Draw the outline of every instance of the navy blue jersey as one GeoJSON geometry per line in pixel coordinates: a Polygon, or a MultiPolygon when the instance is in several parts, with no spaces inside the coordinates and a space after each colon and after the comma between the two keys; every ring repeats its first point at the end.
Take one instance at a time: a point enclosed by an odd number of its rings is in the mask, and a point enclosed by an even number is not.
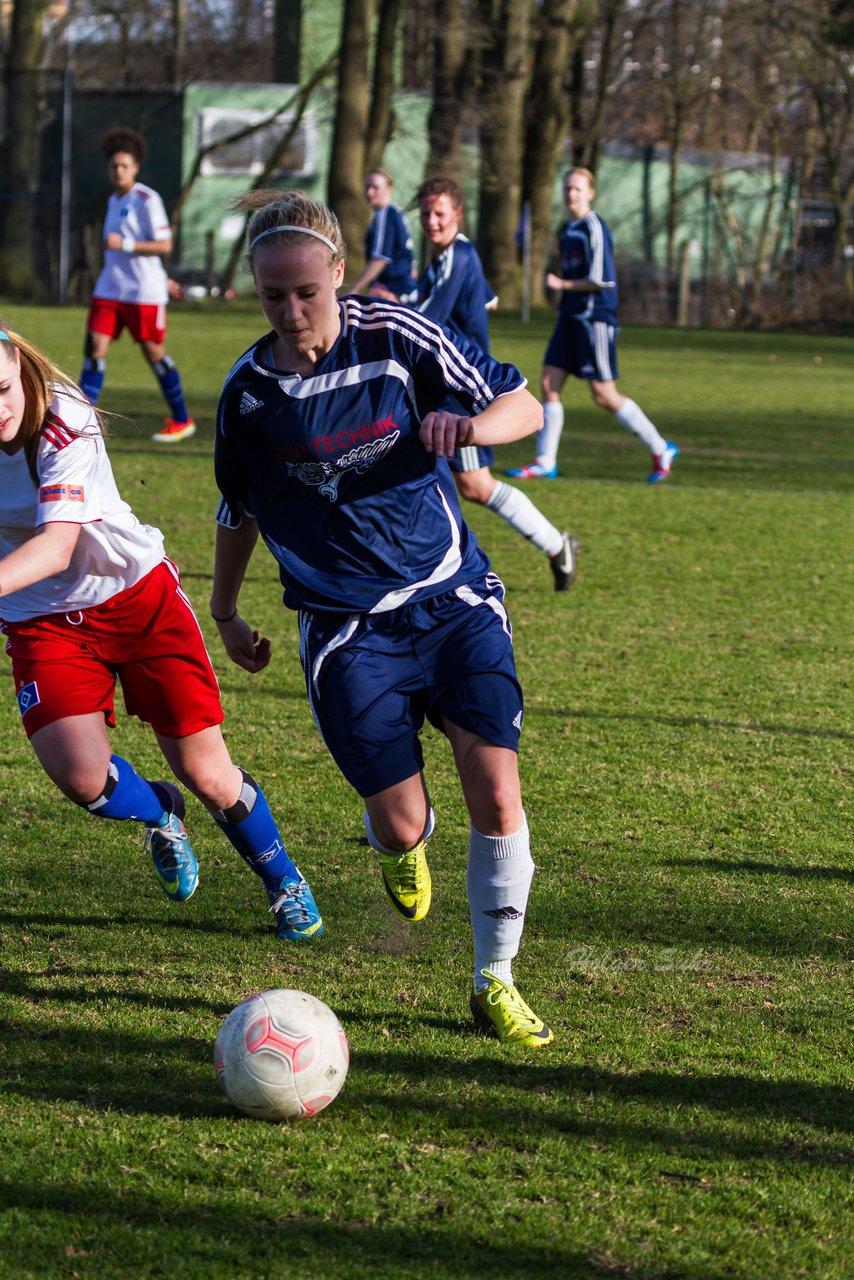
{"type": "Polygon", "coordinates": [[[422,313],[478,346],[484,352],[489,352],[489,336],[486,306],[495,296],[485,277],[482,265],[474,245],[461,233],[426,269],[419,282],[417,308],[422,313]]]}
{"type": "Polygon", "coordinates": [[[269,333],[242,355],[227,377],[219,407],[215,451],[216,479],[223,498],[217,520],[233,525],[238,503],[256,516],[263,538],[279,563],[285,604],[292,608],[377,613],[429,597],[481,577],[489,563],[462,517],[448,463],[424,449],[417,432],[427,412],[444,408],[476,416],[498,396],[526,385],[517,368],[501,364],[405,306],[350,296],[340,301],[341,333],[308,378],[276,370],[271,364],[269,333]]]}
{"type": "Polygon", "coordinates": [[[617,319],[617,293],[613,241],[609,227],[591,210],[584,218],[564,223],[559,233],[560,274],[564,279],[589,280],[606,287],[600,292],[583,293],[571,291],[563,291],[559,308],[562,314],[615,324],[617,319]]]}
{"type": "Polygon", "coordinates": [[[403,211],[395,204],[389,203],[375,212],[365,236],[365,260],[379,259],[388,263],[376,280],[400,298],[413,294],[416,286],[414,249],[410,225],[403,211]]]}

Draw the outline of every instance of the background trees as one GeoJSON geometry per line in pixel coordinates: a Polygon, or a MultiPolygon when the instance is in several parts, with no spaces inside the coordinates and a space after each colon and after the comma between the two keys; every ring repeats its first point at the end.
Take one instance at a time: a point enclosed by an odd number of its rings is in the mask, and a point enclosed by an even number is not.
{"type": "MultiPolygon", "coordinates": [[[[851,221],[854,192],[854,3],[850,0],[747,0],[312,0],[311,7],[294,0],[151,0],[71,0],[64,11],[47,0],[13,0],[1,29],[5,105],[0,230],[0,289],[25,292],[32,284],[27,242],[39,123],[39,69],[73,67],[75,83],[161,87],[194,78],[238,82],[306,79],[339,46],[328,195],[357,254],[368,213],[361,194],[365,168],[380,162],[396,127],[394,91],[408,90],[429,98],[427,171],[448,173],[464,180],[472,213],[467,230],[477,239],[488,275],[508,306],[518,298],[519,278],[516,238],[522,205],[530,206],[534,285],[538,284],[553,229],[555,177],[570,162],[596,167],[605,142],[653,148],[669,160],[666,212],[667,268],[673,276],[684,256],[683,204],[688,195],[681,171],[690,150],[755,153],[768,157],[767,207],[760,233],[734,269],[744,319],[756,314],[764,278],[780,258],[787,193],[795,189],[823,203],[833,229],[836,278],[854,299],[851,221]]],[[[738,237],[737,174],[722,171],[707,186],[712,213],[738,237]]]]}

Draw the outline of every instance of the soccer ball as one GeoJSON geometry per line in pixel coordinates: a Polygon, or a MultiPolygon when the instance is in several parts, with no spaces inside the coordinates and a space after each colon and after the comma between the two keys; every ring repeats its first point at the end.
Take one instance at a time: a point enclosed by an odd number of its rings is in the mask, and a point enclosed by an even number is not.
{"type": "Polygon", "coordinates": [[[272,1122],[314,1116],[330,1104],[343,1087],[349,1067],[349,1048],[346,1036],[334,1012],[320,1000],[302,991],[277,989],[254,995],[233,1009],[223,1022],[215,1041],[214,1062],[217,1078],[230,1102],[249,1115],[272,1122]]]}

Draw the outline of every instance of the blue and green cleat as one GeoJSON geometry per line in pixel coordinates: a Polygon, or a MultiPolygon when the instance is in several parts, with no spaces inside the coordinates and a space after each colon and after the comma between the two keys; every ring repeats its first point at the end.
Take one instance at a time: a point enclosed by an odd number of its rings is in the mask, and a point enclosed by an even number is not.
{"type": "Polygon", "coordinates": [[[278,891],[268,891],[270,907],[276,918],[277,939],[291,941],[307,941],[322,937],[324,930],[323,922],[309,885],[298,872],[298,877],[284,877],[280,883],[278,891]]]}
{"type": "Polygon", "coordinates": [[[198,881],[198,864],[189,841],[188,834],[178,813],[172,811],[161,826],[147,828],[144,847],[151,855],[157,880],[167,897],[173,902],[183,902],[190,898],[196,889],[198,881]]]}

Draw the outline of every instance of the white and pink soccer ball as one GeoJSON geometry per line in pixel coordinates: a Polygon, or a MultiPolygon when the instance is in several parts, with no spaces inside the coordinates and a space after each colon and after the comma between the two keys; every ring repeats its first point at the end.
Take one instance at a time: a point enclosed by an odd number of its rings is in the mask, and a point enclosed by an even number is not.
{"type": "Polygon", "coordinates": [[[349,1045],[344,1031],[332,1009],[315,997],[302,991],[277,989],[254,995],[233,1009],[223,1022],[215,1042],[214,1061],[217,1078],[228,1099],[246,1114],[272,1122],[315,1116],[335,1099],[345,1082],[349,1066],[349,1045]]]}

